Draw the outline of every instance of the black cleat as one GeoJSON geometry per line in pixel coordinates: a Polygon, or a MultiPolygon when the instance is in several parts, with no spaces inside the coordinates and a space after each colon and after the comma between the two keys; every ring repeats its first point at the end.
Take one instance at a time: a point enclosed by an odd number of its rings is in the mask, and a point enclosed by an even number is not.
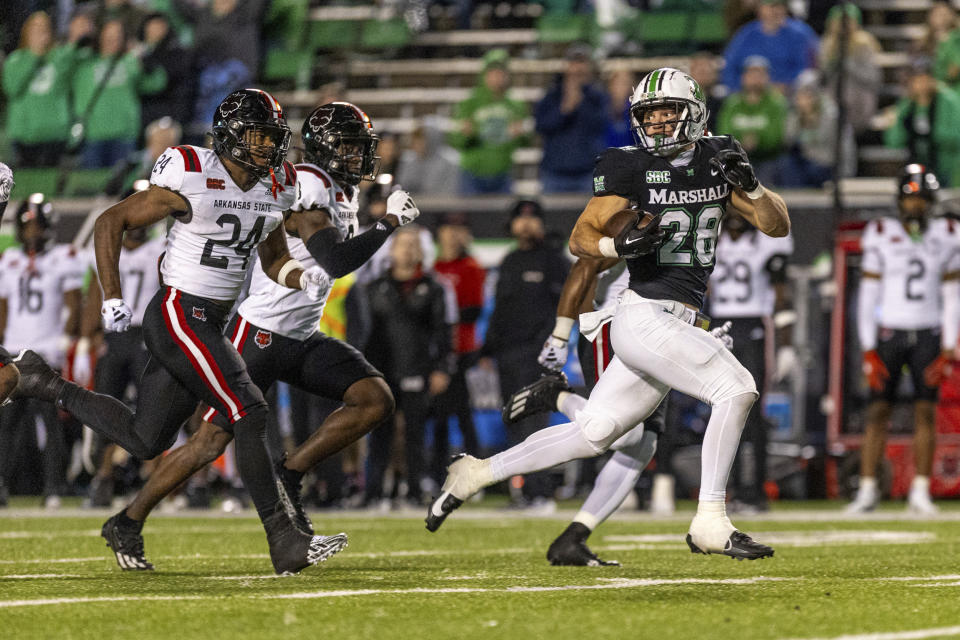
{"type": "Polygon", "coordinates": [[[448,492],[443,492],[440,497],[434,500],[429,507],[425,521],[427,530],[431,532],[437,531],[449,514],[462,505],[464,501],[457,498],[448,492]]]}
{"type": "Polygon", "coordinates": [[[513,424],[525,418],[540,413],[556,411],[557,398],[562,391],[573,392],[565,375],[561,372],[551,372],[545,374],[538,380],[522,388],[511,395],[502,410],[502,418],[505,424],[513,424]]]}
{"type": "Polygon", "coordinates": [[[291,520],[302,532],[314,535],[312,522],[306,513],[302,503],[301,495],[302,473],[285,469],[286,454],[276,464],[275,469],[279,491],[284,509],[291,520]]]}
{"type": "MultiPolygon", "coordinates": [[[[771,547],[755,542],[747,535],[735,529],[728,539],[722,552],[716,552],[741,561],[745,559],[750,560],[761,559],[768,557],[773,557],[775,551],[771,547]]],[[[686,541],[692,553],[707,554],[712,553],[701,549],[694,543],[690,534],[687,534],[686,541]]]]}
{"type": "Polygon", "coordinates": [[[306,534],[294,525],[285,511],[281,509],[266,519],[263,524],[266,531],[272,563],[276,573],[282,575],[295,574],[308,567],[323,562],[340,551],[348,545],[348,539],[345,533],[328,536],[306,534]]]}
{"type": "Polygon", "coordinates": [[[552,566],[622,566],[616,561],[605,561],[600,558],[589,549],[585,542],[590,533],[586,526],[580,523],[572,523],[550,546],[547,553],[547,558],[552,566]]]}
{"type": "Polygon", "coordinates": [[[54,403],[59,393],[66,383],[46,362],[42,357],[32,350],[22,350],[13,361],[20,374],[20,380],[18,386],[10,397],[15,398],[30,397],[54,403]]]}
{"type": "Polygon", "coordinates": [[[127,571],[144,571],[153,570],[154,566],[145,558],[144,549],[144,541],[140,530],[123,526],[120,521],[121,512],[108,519],[102,527],[101,535],[106,541],[106,545],[112,550],[121,569],[127,571]]]}

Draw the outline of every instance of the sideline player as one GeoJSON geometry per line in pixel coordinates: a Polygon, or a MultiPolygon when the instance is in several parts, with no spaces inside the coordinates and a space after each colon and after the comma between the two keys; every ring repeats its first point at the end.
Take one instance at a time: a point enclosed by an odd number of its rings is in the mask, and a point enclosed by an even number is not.
{"type": "MultiPolygon", "coordinates": [[[[284,487],[293,520],[302,531],[314,532],[299,498],[302,476],[315,465],[359,439],[392,414],[395,402],[382,376],[356,349],[317,330],[330,289],[315,300],[304,292],[279,285],[255,267],[248,293],[227,325],[227,332],[243,359],[254,384],[265,392],[279,379],[307,392],[342,401],[344,405],[330,415],[300,447],[276,463],[275,470],[284,487]]],[[[358,233],[358,184],[375,178],[377,170],[377,137],[368,116],[353,104],[337,102],[317,107],[304,122],[302,133],[306,163],[297,165],[297,198],[283,224],[291,254],[308,268],[318,264],[334,279],[353,272],[384,243],[396,227],[412,222],[420,213],[406,191],[396,191],[388,197],[386,218],[363,233],[358,233]]],[[[130,518],[140,526],[135,531],[123,530],[123,551],[115,550],[121,569],[141,569],[151,565],[143,555],[142,524],[154,507],[191,475],[218,457],[233,437],[227,420],[213,408],[204,413],[204,424],[185,444],[165,456],[131,504],[104,525],[130,518]],[[138,562],[125,566],[127,550],[138,550],[138,562]]]]}
{"type": "MultiPolygon", "coordinates": [[[[318,268],[307,269],[289,254],[282,223],[296,196],[296,172],[285,158],[291,136],[281,108],[274,98],[261,90],[247,89],[233,92],[218,105],[213,122],[214,151],[188,145],[169,149],[158,159],[151,175],[151,186],[109,208],[96,220],[95,237],[98,271],[104,298],[102,309],[105,331],[128,330],[132,313],[123,297],[118,264],[123,232],[173,217],[161,266],[162,286],[145,310],[143,335],[151,356],[141,379],[141,389],[136,413],[112,397],[88,391],[57,376],[40,357],[28,350],[18,358],[21,380],[18,393],[51,401],[144,461],[157,456],[172,445],[181,426],[202,400],[228,417],[237,442],[237,465],[266,530],[272,563],[277,573],[295,572],[323,560],[344,547],[347,536],[312,536],[299,530],[284,509],[265,439],[267,405],[260,390],[253,384],[241,357],[222,331],[226,317],[242,285],[256,249],[266,275],[288,288],[301,289],[316,300],[330,287],[329,277],[318,268]]],[[[117,527],[135,528],[137,523],[120,519],[116,527],[104,527],[103,535],[112,547],[117,545],[117,527]]]]}
{"type": "Polygon", "coordinates": [[[848,514],[872,511],[881,496],[876,477],[878,465],[883,456],[886,432],[903,367],[909,367],[913,383],[915,428],[913,447],[915,471],[908,497],[908,510],[929,516],[939,511],[930,498],[929,483],[935,448],[935,409],[938,387],[951,363],[955,360],[960,322],[960,224],[945,218],[930,220],[929,216],[939,186],[936,176],[921,164],[909,164],[901,170],[898,183],[898,217],[889,216],[868,222],[861,241],[863,256],[858,306],[858,330],[863,356],[863,367],[870,390],[870,399],[866,409],[866,426],[861,452],[861,466],[858,493],[847,509],[848,514]]]}
{"type": "Polygon", "coordinates": [[[734,528],[725,511],[726,482],[746,418],[758,394],[752,377],[718,339],[702,330],[703,322],[699,313],[710,273],[720,222],[728,203],[768,236],[785,236],[789,231],[789,218],[782,198],[760,185],[742,147],[731,137],[703,137],[707,115],[702,89],[691,77],[675,69],[661,68],[646,75],[631,99],[631,119],[640,146],[607,150],[598,160],[594,180],[594,195],[579,219],[570,238],[571,251],[582,258],[627,257],[631,283],[617,307],[611,328],[611,339],[618,352],[573,422],[542,430],[516,446],[483,461],[466,455],[452,463],[440,497],[428,508],[427,528],[435,531],[452,511],[478,490],[513,475],[527,473],[578,458],[593,457],[607,450],[618,438],[648,417],[672,387],[713,406],[703,445],[700,502],[686,539],[692,552],[717,553],[749,560],[773,555],[773,551],[734,528]],[[604,229],[613,216],[628,208],[632,202],[656,215],[645,227],[629,225],[615,237],[604,236],[604,229]]]}

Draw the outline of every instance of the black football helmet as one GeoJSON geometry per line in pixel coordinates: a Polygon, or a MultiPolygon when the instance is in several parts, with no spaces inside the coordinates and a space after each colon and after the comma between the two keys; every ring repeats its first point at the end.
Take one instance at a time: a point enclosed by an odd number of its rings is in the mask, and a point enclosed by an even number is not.
{"type": "Polygon", "coordinates": [[[233,160],[258,177],[265,177],[274,169],[279,169],[286,157],[291,137],[291,132],[286,122],[281,106],[269,93],[256,89],[244,89],[233,92],[224,99],[216,109],[213,121],[213,145],[216,152],[233,160]],[[270,138],[270,144],[263,143],[257,133],[270,138]]]}
{"type": "Polygon", "coordinates": [[[374,132],[372,123],[367,114],[353,104],[345,102],[333,102],[318,107],[307,117],[302,128],[302,137],[306,159],[324,169],[340,183],[356,186],[363,180],[374,180],[379,170],[380,157],[376,155],[379,138],[374,132]]]}
{"type": "Polygon", "coordinates": [[[58,219],[51,203],[40,193],[31,194],[20,205],[15,216],[15,230],[17,242],[21,244],[26,252],[39,252],[43,250],[47,242],[53,238],[52,232],[58,219]],[[26,225],[35,220],[42,231],[39,235],[27,238],[26,225]]]}
{"type": "Polygon", "coordinates": [[[912,234],[921,234],[926,230],[928,219],[939,189],[939,182],[935,174],[924,165],[916,163],[907,164],[901,171],[898,180],[898,207],[901,220],[908,232],[912,234]]]}

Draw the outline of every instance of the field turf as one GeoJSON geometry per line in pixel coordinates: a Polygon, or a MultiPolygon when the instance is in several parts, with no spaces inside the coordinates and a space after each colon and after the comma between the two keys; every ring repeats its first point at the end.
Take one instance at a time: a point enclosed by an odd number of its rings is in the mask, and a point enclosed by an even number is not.
{"type": "Polygon", "coordinates": [[[775,558],[751,562],[691,554],[682,540],[693,511],[658,520],[637,512],[619,514],[597,531],[589,542],[602,557],[621,560],[623,568],[553,568],[545,560],[546,546],[563,529],[572,510],[546,518],[526,517],[489,508],[463,507],[434,535],[425,531],[420,512],[387,515],[353,512],[313,513],[319,531],[349,533],[351,546],[328,562],[294,577],[274,577],[261,527],[254,517],[201,512],[152,518],[145,530],[147,556],[158,568],[153,572],[121,572],[97,534],[108,513],[69,510],[52,515],[22,506],[0,511],[0,639],[136,638],[382,639],[509,638],[556,640],[731,638],[848,638],[886,640],[960,636],[960,504],[945,503],[943,515],[932,521],[908,518],[898,503],[862,519],[844,518],[835,503],[814,508],[781,506],[765,517],[733,519],[742,529],[776,548],[775,558]]]}

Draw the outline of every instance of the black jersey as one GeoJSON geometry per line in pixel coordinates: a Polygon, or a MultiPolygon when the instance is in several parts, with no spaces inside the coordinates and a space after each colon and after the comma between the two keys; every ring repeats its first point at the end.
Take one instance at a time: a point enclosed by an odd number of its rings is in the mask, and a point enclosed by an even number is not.
{"type": "Polygon", "coordinates": [[[730,197],[730,186],[708,162],[720,150],[734,148],[731,136],[705,136],[695,144],[693,160],[686,166],[675,167],[667,160],[637,147],[610,148],[597,158],[594,175],[594,196],[618,195],[654,215],[662,214],[660,225],[667,237],[655,253],[626,261],[630,276],[629,288],[646,298],[675,300],[700,308],[715,261],[715,250],[721,221],[730,197]]]}

